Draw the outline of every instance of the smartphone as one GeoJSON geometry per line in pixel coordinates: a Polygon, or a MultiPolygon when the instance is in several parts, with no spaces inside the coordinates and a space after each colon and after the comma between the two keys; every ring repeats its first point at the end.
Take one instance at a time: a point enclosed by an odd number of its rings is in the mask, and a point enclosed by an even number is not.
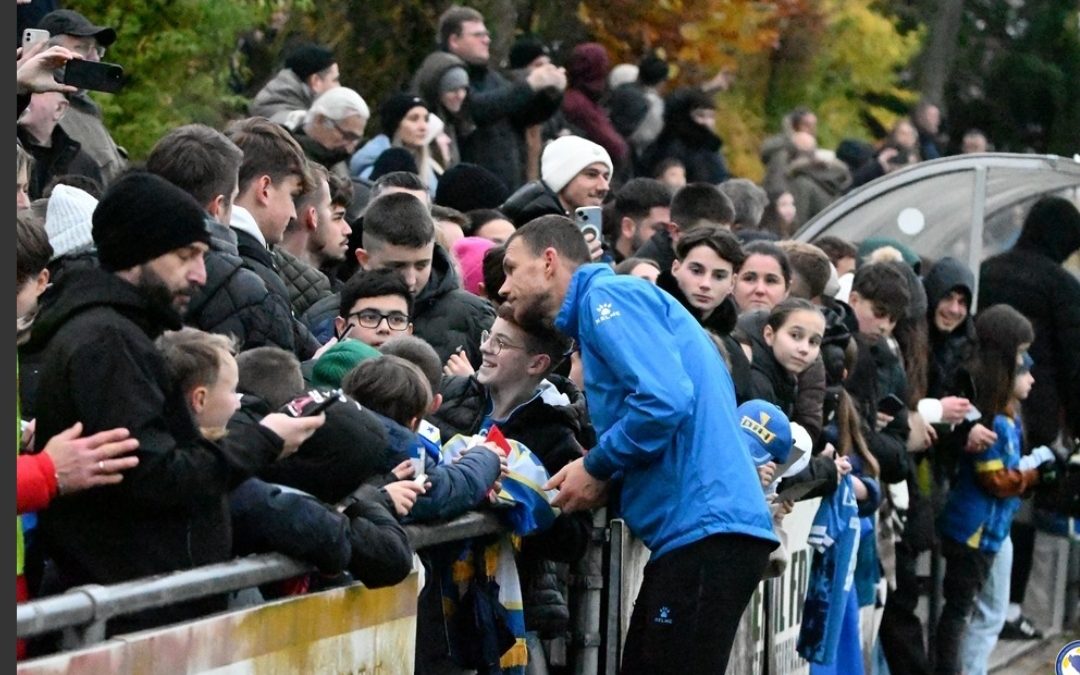
{"type": "Polygon", "coordinates": [[[890,416],[895,417],[905,406],[904,402],[894,394],[890,394],[878,401],[877,407],[877,411],[890,416]]]}
{"type": "Polygon", "coordinates": [[[48,30],[29,28],[23,32],[22,46],[25,49],[40,42],[47,41],[51,36],[48,30]]]}
{"type": "Polygon", "coordinates": [[[601,239],[602,225],[602,208],[598,206],[588,206],[584,207],[578,207],[575,211],[575,222],[584,235],[592,233],[597,240],[601,239]]]}
{"type": "Polygon", "coordinates": [[[336,389],[325,393],[314,390],[292,400],[283,407],[282,411],[293,417],[301,417],[316,416],[324,411],[333,404],[347,400],[341,389],[336,389]]]}
{"type": "Polygon", "coordinates": [[[63,83],[82,89],[112,93],[119,91],[123,85],[124,70],[120,65],[110,63],[90,61],[85,59],[71,59],[64,67],[63,83]]]}

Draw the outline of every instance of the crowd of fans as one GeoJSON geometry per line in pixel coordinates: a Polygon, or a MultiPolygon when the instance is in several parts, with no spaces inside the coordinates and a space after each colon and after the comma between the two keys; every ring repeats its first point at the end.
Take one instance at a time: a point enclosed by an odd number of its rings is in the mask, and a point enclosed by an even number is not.
{"type": "MultiPolygon", "coordinates": [[[[370,128],[371,109],[323,45],[297,44],[251,102],[250,115],[219,130],[195,123],[165,133],[140,166],[129,165],[91,97],[53,79],[69,59],[99,60],[120,35],[70,10],[51,11],[40,23],[50,40],[22,51],[18,65],[17,242],[19,600],[199,566],[257,552],[280,551],[317,566],[319,573],[262,595],[302,592],[358,580],[370,586],[398,584],[415,565],[402,523],[438,523],[477,508],[519,509],[526,499],[505,497],[531,461],[540,485],[589,452],[615,421],[590,417],[621,368],[507,303],[507,244],[545,225],[563,228],[581,207],[602,207],[603,236],[584,235],[590,260],[670,293],[679,316],[709,338],[729,377],[735,415],[743,438],[693,460],[727,464],[746,449],[755,467],[737,494],[769,510],[778,540],[796,500],[822,498],[811,541],[815,559],[798,651],[822,672],[985,673],[987,655],[1002,628],[1032,636],[1019,604],[1010,526],[1023,493],[1056,477],[1080,418],[1080,285],[1060,264],[1080,247],[1080,214],[1069,200],[1045,197],[1031,208],[1015,247],[983,264],[975,314],[975,274],[956,259],[922,260],[896,241],[791,240],[798,227],[848,190],[900,167],[943,154],[939,110],[923,102],[877,147],[846,141],[834,153],[817,147],[815,113],[797,108],[762,146],[763,184],[730,176],[715,125],[715,92],[726,80],[668,90],[668,65],[654,55],[613,68],[599,43],[577,44],[559,68],[544,43],[528,36],[515,42],[505,71],[492,64],[483,15],[455,5],[439,18],[437,45],[403,90],[378,103],[378,128],[370,128]],[[924,648],[915,559],[937,544],[947,560],[933,655],[924,648]],[[325,396],[342,398],[310,415],[325,396]]],[[[562,672],[569,643],[569,570],[590,541],[591,513],[567,508],[522,528],[512,552],[523,615],[493,609],[489,539],[427,550],[417,638],[417,672],[562,672]]],[[[231,599],[217,596],[111,620],[110,635],[226,609],[231,599]]],[[[649,357],[648,326],[639,326],[642,370],[665,367],[649,357]]],[[[769,577],[783,572],[787,545],[770,553],[769,577]]],[[[985,151],[987,139],[969,130],[964,150],[985,151]]],[[[600,306],[596,325],[618,313],[600,306]]]]}

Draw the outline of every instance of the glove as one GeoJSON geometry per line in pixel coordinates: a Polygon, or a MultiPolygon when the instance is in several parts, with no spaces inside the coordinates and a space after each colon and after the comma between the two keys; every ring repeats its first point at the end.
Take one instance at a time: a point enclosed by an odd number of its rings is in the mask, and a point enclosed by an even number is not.
{"type": "Polygon", "coordinates": [[[1039,467],[1048,463],[1055,463],[1056,457],[1052,450],[1046,446],[1038,446],[1032,450],[1030,454],[1021,458],[1018,467],[1021,470],[1030,470],[1039,467]]]}

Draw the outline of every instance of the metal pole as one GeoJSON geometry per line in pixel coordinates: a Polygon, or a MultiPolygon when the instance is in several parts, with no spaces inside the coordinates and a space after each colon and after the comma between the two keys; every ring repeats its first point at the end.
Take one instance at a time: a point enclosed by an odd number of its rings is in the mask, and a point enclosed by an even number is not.
{"type": "Polygon", "coordinates": [[[607,529],[606,508],[599,508],[593,514],[592,538],[584,556],[578,564],[573,580],[575,590],[573,606],[575,644],[579,646],[575,661],[575,674],[580,675],[596,675],[599,667],[599,650],[601,643],[601,595],[604,583],[603,574],[603,546],[607,529]]]}

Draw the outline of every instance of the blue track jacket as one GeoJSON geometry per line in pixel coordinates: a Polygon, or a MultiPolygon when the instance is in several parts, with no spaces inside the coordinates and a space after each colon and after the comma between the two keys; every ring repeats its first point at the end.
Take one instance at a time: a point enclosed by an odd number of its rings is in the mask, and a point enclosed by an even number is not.
{"type": "Polygon", "coordinates": [[[717,533],[743,534],[777,543],[758,477],[738,426],[733,382],[716,347],[692,315],[676,300],[656,286],[630,276],[616,276],[608,265],[592,264],[580,267],[573,275],[565,300],[555,321],[558,329],[575,339],[581,349],[589,410],[600,440],[585,458],[585,467],[594,478],[605,480],[620,472],[623,478],[621,494],[622,514],[630,528],[652,550],[654,558],[717,533]]]}

